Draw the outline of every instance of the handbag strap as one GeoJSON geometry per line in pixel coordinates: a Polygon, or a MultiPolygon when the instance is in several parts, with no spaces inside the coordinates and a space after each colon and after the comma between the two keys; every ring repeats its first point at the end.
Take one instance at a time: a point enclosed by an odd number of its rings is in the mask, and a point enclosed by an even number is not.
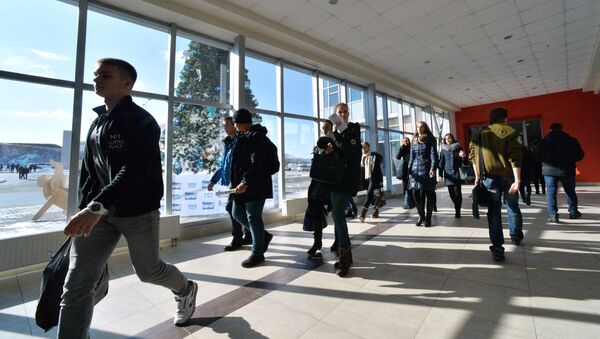
{"type": "Polygon", "coordinates": [[[483,151],[482,136],[483,128],[479,133],[479,148],[478,146],[479,154],[479,164],[478,169],[479,167],[479,171],[480,177],[479,175],[480,180],[482,180],[484,175],[484,167],[483,151]]]}

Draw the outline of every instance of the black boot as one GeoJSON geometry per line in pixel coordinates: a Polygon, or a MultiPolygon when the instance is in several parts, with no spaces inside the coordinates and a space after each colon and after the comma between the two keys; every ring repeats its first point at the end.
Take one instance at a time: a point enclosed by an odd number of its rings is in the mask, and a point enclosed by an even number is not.
{"type": "Polygon", "coordinates": [[[461,208],[459,207],[455,207],[455,218],[461,218],[461,208]]]}
{"type": "Polygon", "coordinates": [[[307,252],[310,256],[316,256],[317,252],[321,250],[322,244],[322,230],[315,230],[314,233],[314,242],[312,246],[307,252]]]}
{"type": "Polygon", "coordinates": [[[331,245],[330,250],[332,252],[337,252],[338,250],[338,245],[337,236],[334,240],[334,243],[331,245]]]}
{"type": "Polygon", "coordinates": [[[428,210],[427,213],[427,215],[425,219],[425,225],[423,226],[427,227],[431,227],[432,223],[431,222],[432,215],[432,211],[428,210]]]}
{"type": "Polygon", "coordinates": [[[340,246],[338,252],[339,252],[339,256],[338,260],[334,265],[334,266],[336,270],[336,274],[341,277],[343,277],[347,275],[349,269],[351,264],[352,264],[352,256],[350,247],[346,248],[340,246]]]}
{"type": "Polygon", "coordinates": [[[378,208],[374,208],[374,211],[372,215],[372,218],[379,218],[379,210],[378,208]]]}
{"type": "Polygon", "coordinates": [[[420,214],[419,213],[419,217],[416,223],[416,226],[421,226],[425,220],[425,219],[424,215],[420,214]]]}
{"type": "Polygon", "coordinates": [[[358,218],[361,222],[364,222],[366,217],[367,211],[368,213],[368,208],[364,207],[363,207],[358,218]]]}

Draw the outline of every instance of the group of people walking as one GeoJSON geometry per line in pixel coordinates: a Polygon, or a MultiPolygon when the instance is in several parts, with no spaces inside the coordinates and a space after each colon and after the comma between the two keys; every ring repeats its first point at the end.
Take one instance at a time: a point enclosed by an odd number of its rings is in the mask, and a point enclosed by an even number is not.
{"type": "MultiPolygon", "coordinates": [[[[186,324],[194,313],[198,286],[175,267],[162,261],[159,255],[159,211],[163,190],[161,157],[159,145],[160,127],[150,114],[132,101],[131,92],[137,77],[136,69],[125,60],[106,58],[98,61],[94,79],[96,93],[105,100],[103,105],[93,109],[98,115],[88,131],[79,181],[79,212],[68,221],[63,233],[73,238],[70,250],[70,263],[63,290],[57,338],[87,338],[94,308],[94,289],[113,250],[122,235],[126,238],[132,263],[140,280],[165,287],[173,292],[177,307],[174,323],[179,326],[186,324]]],[[[334,225],[335,239],[331,249],[338,254],[334,265],[337,276],[346,276],[353,262],[346,212],[347,205],[363,186],[367,191],[367,198],[358,218],[364,222],[369,207],[374,207],[373,217],[378,217],[380,206],[376,192],[383,187],[382,155],[373,151],[368,143],[361,143],[360,125],[349,121],[348,104],[337,103],[328,121],[323,124],[324,135],[317,141],[318,154],[332,155],[335,168],[341,168],[331,183],[313,180],[309,187],[309,217],[314,233],[314,242],[308,253],[315,256],[322,248],[322,231],[326,223],[325,215],[330,210],[334,225]]],[[[226,209],[231,219],[233,240],[224,249],[231,252],[247,244],[252,244],[251,255],[240,264],[247,269],[262,263],[273,235],[265,230],[262,215],[265,200],[273,197],[271,176],[280,169],[276,146],[267,138],[267,128],[252,122],[252,113],[240,108],[223,122],[227,136],[224,140],[225,148],[220,168],[211,179],[210,190],[218,183],[229,186],[234,192],[229,197],[226,209]]],[[[506,124],[509,112],[501,108],[490,111],[490,125],[473,138],[469,147],[469,159],[475,168],[475,185],[485,185],[492,196],[487,215],[492,245],[490,249],[495,260],[504,260],[501,214],[502,200],[507,205],[511,240],[518,246],[523,239],[522,219],[516,194],[521,180],[522,149],[517,142],[517,132],[506,124]]],[[[465,153],[452,134],[446,134],[439,158],[436,140],[426,123],[421,120],[411,142],[405,137],[397,157],[403,161],[401,178],[405,189],[410,189],[417,203],[418,218],[417,225],[431,226],[435,204],[436,171],[443,178],[455,207],[455,217],[459,218],[462,199],[458,167],[465,162],[465,153]]],[[[575,188],[575,163],[583,158],[583,152],[577,141],[563,132],[561,124],[553,124],[549,135],[543,140],[538,149],[548,190],[548,208],[550,221],[560,221],[556,201],[556,184],[562,183],[568,198],[570,218],[579,218],[575,188]]]]}

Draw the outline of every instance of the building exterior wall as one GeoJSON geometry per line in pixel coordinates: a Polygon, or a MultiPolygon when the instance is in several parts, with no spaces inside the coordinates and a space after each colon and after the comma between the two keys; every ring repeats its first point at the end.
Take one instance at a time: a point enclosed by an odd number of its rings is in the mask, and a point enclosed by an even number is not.
{"type": "Polygon", "coordinates": [[[577,164],[581,173],[577,178],[577,182],[600,182],[600,154],[597,150],[600,143],[600,96],[592,92],[584,92],[580,89],[550,94],[463,108],[455,114],[457,137],[463,145],[467,144],[467,134],[469,126],[484,124],[488,123],[488,112],[495,107],[505,107],[509,112],[509,121],[531,119],[540,119],[544,136],[548,132],[550,124],[557,122],[562,123],[564,131],[578,139],[585,153],[585,158],[577,164]]]}

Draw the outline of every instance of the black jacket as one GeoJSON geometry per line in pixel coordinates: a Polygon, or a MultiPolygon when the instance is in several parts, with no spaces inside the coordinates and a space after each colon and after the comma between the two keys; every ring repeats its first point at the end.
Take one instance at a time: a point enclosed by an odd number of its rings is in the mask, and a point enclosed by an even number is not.
{"type": "Polygon", "coordinates": [[[79,184],[80,209],[85,208],[89,202],[94,201],[101,202],[106,209],[114,208],[114,215],[118,217],[125,217],[141,215],[160,208],[160,201],[163,195],[162,166],[159,146],[160,128],[156,121],[147,111],[135,104],[130,96],[126,96],[108,115],[104,106],[97,107],[93,110],[100,115],[92,124],[88,132],[82,165],[79,184]],[[99,131],[98,142],[89,139],[94,131],[99,131]]]}
{"type": "Polygon", "coordinates": [[[466,157],[460,157],[459,154],[462,148],[458,142],[456,142],[449,145],[445,144],[441,146],[439,165],[439,169],[440,175],[444,178],[445,186],[457,185],[461,185],[462,181],[460,177],[460,173],[459,169],[464,163],[466,157]]]}
{"type": "Polygon", "coordinates": [[[414,137],[411,146],[409,162],[410,188],[416,190],[420,189],[431,190],[435,190],[436,184],[436,177],[429,178],[429,170],[437,171],[438,167],[438,159],[436,138],[431,135],[426,135],[419,137],[414,137]]]}
{"type": "Polygon", "coordinates": [[[409,173],[408,168],[409,161],[410,155],[410,145],[402,145],[399,150],[396,156],[396,159],[400,161],[397,174],[396,173],[397,178],[404,180],[408,180],[409,173]]]}
{"type": "Polygon", "coordinates": [[[343,192],[351,194],[354,197],[359,190],[361,185],[360,175],[361,173],[361,167],[362,147],[360,133],[360,124],[350,122],[347,127],[342,133],[334,132],[335,138],[335,151],[340,153],[341,157],[341,161],[344,161],[346,166],[341,182],[336,185],[331,185],[330,191],[337,192],[343,192]]]}
{"type": "Polygon", "coordinates": [[[363,156],[361,162],[361,179],[363,182],[362,184],[364,189],[368,189],[370,181],[376,187],[383,187],[383,173],[382,168],[383,156],[376,152],[370,152],[367,156],[363,156]],[[365,179],[365,167],[364,169],[366,157],[371,157],[371,176],[369,180],[365,179]]]}
{"type": "Polygon", "coordinates": [[[234,200],[238,203],[242,203],[268,199],[273,197],[272,182],[272,178],[269,169],[265,168],[267,154],[264,152],[269,149],[268,144],[267,129],[259,124],[254,124],[250,130],[237,136],[237,141],[233,149],[231,165],[231,188],[237,187],[242,181],[246,183],[247,187],[246,192],[234,195],[234,200]]]}
{"type": "Polygon", "coordinates": [[[584,152],[577,140],[561,130],[553,130],[543,138],[538,147],[538,157],[542,164],[542,174],[548,176],[575,176],[576,162],[581,161],[584,156],[584,152]]]}

